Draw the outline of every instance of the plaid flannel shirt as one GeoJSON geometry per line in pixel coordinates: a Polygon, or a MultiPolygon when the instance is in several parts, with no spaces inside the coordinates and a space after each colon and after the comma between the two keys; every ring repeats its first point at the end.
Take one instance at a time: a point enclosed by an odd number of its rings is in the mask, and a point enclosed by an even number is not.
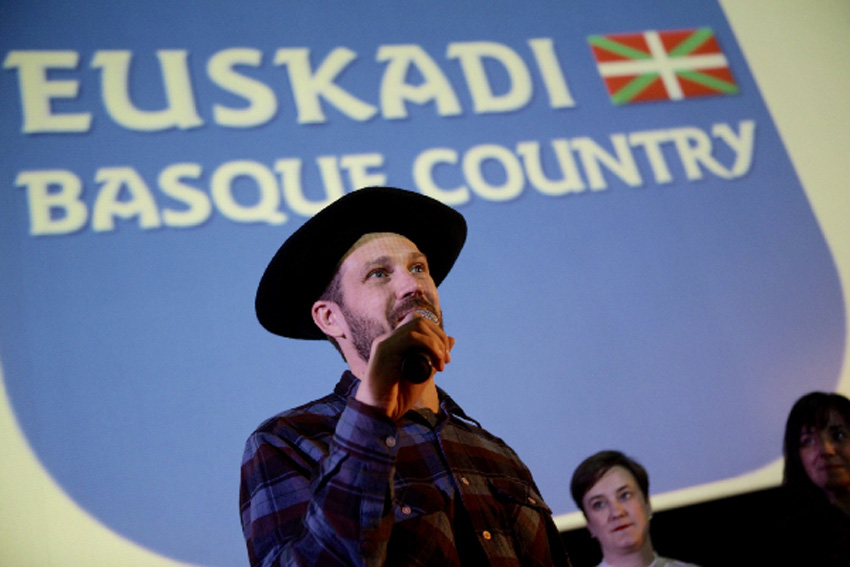
{"type": "Polygon", "coordinates": [[[252,566],[356,566],[460,566],[459,547],[480,546],[476,553],[494,566],[566,566],[570,564],[550,512],[540,495],[527,468],[502,440],[491,435],[467,415],[441,390],[441,418],[428,419],[412,411],[398,424],[353,398],[360,381],[347,371],[331,395],[273,417],[261,425],[248,439],[243,459],[240,501],[242,525],[252,566]],[[458,505],[465,508],[468,528],[456,541],[454,511],[458,505]]]}

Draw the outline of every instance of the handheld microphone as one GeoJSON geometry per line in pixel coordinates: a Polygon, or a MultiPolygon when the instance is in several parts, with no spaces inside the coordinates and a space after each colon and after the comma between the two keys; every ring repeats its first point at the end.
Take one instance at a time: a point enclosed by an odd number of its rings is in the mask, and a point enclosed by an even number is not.
{"type": "MultiPolygon", "coordinates": [[[[419,384],[425,381],[431,376],[433,368],[430,357],[422,351],[418,349],[410,349],[404,356],[402,361],[401,370],[402,377],[409,382],[419,384]]],[[[439,319],[436,314],[426,309],[417,309],[416,313],[423,317],[439,325],[439,319]]]]}

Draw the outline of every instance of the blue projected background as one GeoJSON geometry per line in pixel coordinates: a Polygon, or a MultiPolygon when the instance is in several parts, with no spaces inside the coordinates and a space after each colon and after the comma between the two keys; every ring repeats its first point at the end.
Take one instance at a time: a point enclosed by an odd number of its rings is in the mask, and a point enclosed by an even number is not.
{"type": "Polygon", "coordinates": [[[836,261],[719,3],[656,1],[541,2],[533,11],[516,1],[482,5],[456,2],[394,3],[145,2],[138,5],[58,2],[11,2],[0,8],[0,148],[0,372],[15,422],[37,461],[63,492],[98,524],[156,554],[187,564],[232,565],[245,563],[237,509],[238,472],[244,439],[265,417],[328,393],[345,366],[328,344],[280,339],[263,330],[253,316],[253,297],[259,277],[280,243],[323,204],[362,185],[387,184],[428,193],[456,207],[469,222],[469,242],[440,290],[447,331],[457,339],[452,363],[437,381],[473,417],[512,445],[529,466],[557,516],[575,511],[566,487],[572,470],[589,453],[615,447],[639,458],[651,473],[654,493],[669,493],[744,475],[773,463],[780,455],[779,435],[791,403],[806,391],[838,389],[846,347],[846,310],[836,261]],[[691,55],[719,58],[734,88],[724,90],[711,81],[657,101],[612,101],[589,37],[635,34],[629,41],[664,41],[667,32],[709,29],[713,49],[691,55]]]}

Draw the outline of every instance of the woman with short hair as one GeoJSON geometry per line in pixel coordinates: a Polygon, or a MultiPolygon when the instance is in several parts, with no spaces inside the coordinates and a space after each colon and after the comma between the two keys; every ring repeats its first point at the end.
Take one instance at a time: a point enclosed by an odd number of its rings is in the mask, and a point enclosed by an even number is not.
{"type": "Polygon", "coordinates": [[[585,516],[589,532],[599,543],[602,550],[603,560],[599,567],[695,567],[690,564],[658,556],[654,551],[649,532],[649,523],[652,513],[649,501],[649,480],[645,469],[639,463],[620,452],[608,450],[596,453],[582,462],[574,472],[571,483],[572,497],[585,516]]]}

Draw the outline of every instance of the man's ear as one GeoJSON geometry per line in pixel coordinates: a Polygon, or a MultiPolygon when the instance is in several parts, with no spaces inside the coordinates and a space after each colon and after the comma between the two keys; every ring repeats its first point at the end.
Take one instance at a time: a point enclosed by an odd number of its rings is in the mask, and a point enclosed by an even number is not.
{"type": "Polygon", "coordinates": [[[345,336],[347,328],[345,321],[338,304],[332,301],[326,300],[317,300],[312,307],[312,318],[319,329],[326,335],[336,338],[340,338],[345,336]]]}

